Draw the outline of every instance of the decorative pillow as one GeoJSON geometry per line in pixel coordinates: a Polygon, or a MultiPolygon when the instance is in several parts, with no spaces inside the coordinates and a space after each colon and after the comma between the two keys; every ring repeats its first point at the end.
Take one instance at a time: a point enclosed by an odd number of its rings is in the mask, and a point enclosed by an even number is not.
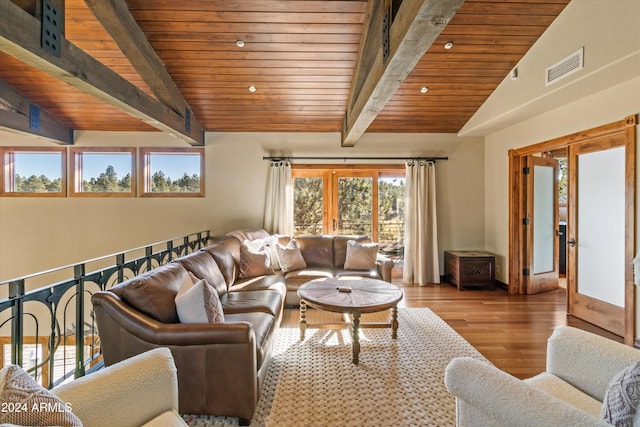
{"type": "Polygon", "coordinates": [[[271,266],[270,252],[267,246],[258,242],[251,243],[251,241],[245,240],[240,249],[239,278],[247,278],[275,274],[271,266]]]}
{"type": "Polygon", "coordinates": [[[346,256],[344,268],[348,270],[376,270],[376,262],[379,245],[376,243],[361,243],[354,240],[349,240],[347,243],[346,256]]]}
{"type": "Polygon", "coordinates": [[[244,243],[251,248],[256,252],[260,252],[265,250],[269,253],[270,261],[270,267],[274,270],[280,270],[279,264],[276,251],[276,244],[278,240],[278,235],[274,235],[265,238],[252,240],[245,240],[244,243]]]}
{"type": "Polygon", "coordinates": [[[640,401],[640,360],[615,375],[607,387],[603,403],[601,414],[601,419],[615,426],[629,426],[633,425],[633,420],[640,401]]]}
{"type": "Polygon", "coordinates": [[[82,426],[82,422],[71,412],[72,408],[70,404],[64,402],[48,390],[39,385],[24,369],[16,365],[8,365],[0,371],[0,395],[3,408],[8,409],[0,412],[0,424],[12,424],[24,426],[82,426]]]}
{"type": "Polygon", "coordinates": [[[175,299],[176,307],[179,319],[181,323],[224,323],[224,315],[222,305],[216,290],[208,284],[206,280],[202,279],[191,283],[185,282],[179,292],[175,299]]]}
{"type": "Polygon", "coordinates": [[[286,246],[276,243],[276,251],[280,266],[283,272],[286,273],[290,271],[306,268],[307,265],[303,257],[299,247],[295,239],[291,239],[286,246]]]}

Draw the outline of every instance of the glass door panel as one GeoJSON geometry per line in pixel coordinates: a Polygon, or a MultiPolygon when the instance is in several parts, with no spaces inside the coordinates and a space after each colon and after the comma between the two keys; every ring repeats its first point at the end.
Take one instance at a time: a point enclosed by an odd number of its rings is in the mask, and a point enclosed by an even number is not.
{"type": "Polygon", "coordinates": [[[318,235],[323,234],[324,230],[323,226],[324,198],[324,181],[322,177],[298,177],[294,179],[294,235],[318,235]]]}
{"type": "Polygon", "coordinates": [[[338,188],[337,201],[337,224],[333,224],[333,228],[336,234],[345,234],[372,235],[373,201],[373,179],[370,177],[337,177],[338,188]]]}
{"type": "Polygon", "coordinates": [[[577,269],[577,292],[619,307],[624,307],[625,259],[625,146],[612,149],[587,153],[578,156],[577,205],[577,230],[575,237],[578,246],[577,269]]]}

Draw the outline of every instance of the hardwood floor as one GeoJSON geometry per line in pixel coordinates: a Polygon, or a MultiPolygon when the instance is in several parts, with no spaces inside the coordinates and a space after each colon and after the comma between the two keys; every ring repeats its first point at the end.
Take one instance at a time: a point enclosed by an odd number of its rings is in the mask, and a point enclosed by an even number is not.
{"type": "Polygon", "coordinates": [[[404,299],[400,302],[399,307],[427,307],[437,314],[494,364],[501,369],[519,378],[527,378],[544,371],[546,362],[546,341],[556,326],[568,325],[591,331],[621,342],[621,338],[566,314],[566,292],[563,288],[535,295],[510,295],[504,290],[497,288],[493,291],[477,289],[459,291],[450,284],[432,285],[423,287],[398,284],[405,293],[404,299]]]}

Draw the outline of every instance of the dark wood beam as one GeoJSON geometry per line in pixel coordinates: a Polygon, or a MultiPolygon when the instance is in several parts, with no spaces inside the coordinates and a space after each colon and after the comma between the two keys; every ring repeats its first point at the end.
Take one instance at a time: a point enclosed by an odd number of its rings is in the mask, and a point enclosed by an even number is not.
{"type": "MultiPolygon", "coordinates": [[[[186,111],[192,111],[179,89],[143,32],[130,12],[125,0],[85,0],[85,2],[137,71],[140,76],[147,84],[158,100],[179,114],[184,116],[186,111]]],[[[202,126],[190,112],[190,126],[196,130],[202,133],[202,126]]]]}
{"type": "Polygon", "coordinates": [[[358,64],[355,71],[345,119],[342,131],[342,146],[354,146],[399,87],[460,7],[465,0],[419,0],[403,1],[398,8],[389,30],[388,53],[386,60],[383,56],[382,20],[386,12],[389,20],[392,16],[391,1],[369,0],[369,12],[360,47],[358,64]]]}
{"type": "Polygon", "coordinates": [[[74,45],[63,38],[60,42],[60,56],[56,57],[40,48],[41,23],[9,0],[0,0],[0,50],[39,70],[44,72],[131,115],[160,130],[169,133],[194,145],[204,145],[204,135],[200,128],[187,131],[186,118],[154,99],[74,45]]]}
{"type": "Polygon", "coordinates": [[[49,140],[56,143],[66,145],[73,144],[73,130],[48,113],[20,92],[4,81],[0,79],[0,128],[10,131],[32,135],[49,140]]]}

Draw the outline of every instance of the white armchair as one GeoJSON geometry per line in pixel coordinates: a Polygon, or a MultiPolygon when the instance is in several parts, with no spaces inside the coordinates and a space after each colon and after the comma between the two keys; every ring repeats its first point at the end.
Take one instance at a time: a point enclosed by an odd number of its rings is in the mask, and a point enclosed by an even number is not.
{"type": "Polygon", "coordinates": [[[602,404],[608,384],[616,374],[640,359],[640,350],[616,342],[576,328],[562,326],[555,329],[548,342],[546,371],[530,379],[520,380],[488,363],[470,358],[456,358],[448,366],[445,373],[445,383],[449,391],[456,396],[456,418],[458,426],[517,426],[521,427],[558,426],[605,426],[610,425],[600,419],[602,404]]]}
{"type": "Polygon", "coordinates": [[[53,389],[53,393],[64,402],[69,404],[72,411],[83,423],[84,427],[101,427],[112,426],[116,427],[187,426],[178,413],[178,389],[176,368],[169,348],[158,348],[138,355],[53,389]]]}

